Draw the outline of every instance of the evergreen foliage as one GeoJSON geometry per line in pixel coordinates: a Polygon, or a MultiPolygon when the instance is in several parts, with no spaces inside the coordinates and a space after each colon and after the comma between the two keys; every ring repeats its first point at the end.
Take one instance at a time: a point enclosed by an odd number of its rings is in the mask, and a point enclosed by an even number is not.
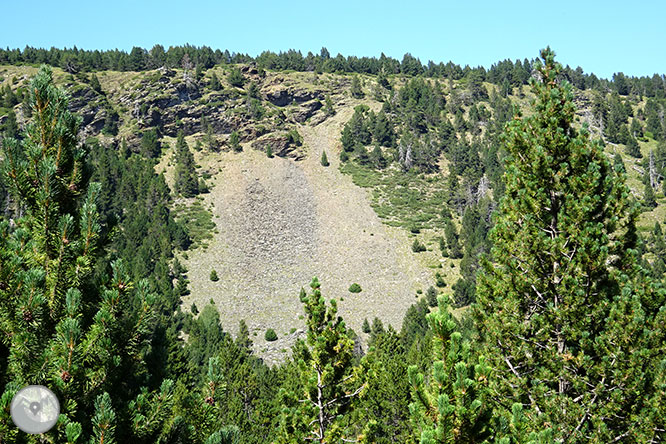
{"type": "Polygon", "coordinates": [[[629,136],[627,141],[626,144],[626,153],[635,158],[642,158],[642,154],[640,150],[640,147],[637,141],[634,136],[629,136]]]}
{"type": "Polygon", "coordinates": [[[330,95],[326,95],[325,100],[324,108],[323,109],[324,113],[328,116],[334,116],[336,112],[333,106],[332,99],[331,101],[330,95]]]}
{"type": "Polygon", "coordinates": [[[401,336],[390,326],[384,331],[378,331],[371,336],[370,349],[365,358],[366,362],[363,367],[367,375],[367,388],[360,407],[352,412],[352,421],[364,425],[359,442],[386,444],[398,442],[411,442],[412,434],[409,425],[409,390],[407,378],[407,352],[401,336]]]}
{"type": "Polygon", "coordinates": [[[214,71],[211,75],[211,78],[208,85],[210,89],[215,90],[213,91],[218,91],[222,89],[222,86],[220,81],[218,77],[214,71]]]}
{"type": "Polygon", "coordinates": [[[230,136],[229,140],[229,144],[232,150],[238,152],[242,151],[242,147],[240,144],[240,139],[238,131],[233,131],[230,136]]]}
{"type": "Polygon", "coordinates": [[[350,92],[352,96],[352,97],[357,98],[359,99],[364,97],[360,80],[358,76],[353,76],[351,86],[350,92]]]}
{"type": "Polygon", "coordinates": [[[15,138],[19,137],[19,129],[16,118],[16,114],[12,108],[10,108],[5,119],[0,126],[0,134],[7,138],[15,138]]]}
{"type": "Polygon", "coordinates": [[[325,167],[327,167],[331,164],[329,162],[325,151],[322,151],[322,153],[320,161],[321,165],[325,167]]]}
{"type": "MultiPolygon", "coordinates": [[[[487,69],[421,62],[408,54],[402,59],[331,56],[324,47],[320,54],[266,52],[256,57],[190,46],[122,51],[0,49],[0,63],[22,64],[45,61],[73,73],[68,79],[102,112],[104,137],[77,143],[77,117],[69,113],[65,95],[53,87],[48,70],[43,68],[28,89],[21,79],[7,79],[0,91],[0,130],[6,138],[1,152],[0,209],[0,442],[257,443],[272,439],[281,442],[457,442],[660,442],[664,440],[666,365],[664,359],[664,296],[659,284],[666,270],[666,241],[659,222],[645,234],[634,229],[636,209],[622,175],[634,172],[617,152],[612,162],[575,122],[568,83],[592,91],[592,120],[607,142],[625,144],[628,155],[641,158],[639,141],[657,147],[644,162],[644,210],[652,210],[665,173],[664,77],[638,78],[616,74],[611,82],[554,64],[547,50],[543,62],[504,60],[487,69]],[[187,249],[198,231],[182,212],[177,222],[170,210],[174,196],[192,197],[208,189],[181,132],[177,135],[173,194],[155,167],[163,127],[147,127],[127,140],[140,140],[137,155],[117,135],[121,122],[127,130],[127,108],[111,103],[94,72],[106,69],[143,71],[163,66],[195,70],[197,81],[215,64],[230,64],[228,80],[247,92],[230,89],[216,95],[243,103],[238,115],[255,120],[275,117],[272,108],[262,106],[257,83],[244,78],[239,63],[253,63],[262,79],[266,69],[351,73],[352,94],[363,98],[360,76],[377,75],[377,85],[366,79],[383,106],[378,112],[360,104],[341,133],[341,159],[357,183],[380,184],[377,213],[389,222],[419,232],[433,229],[443,256],[460,260],[460,278],[435,312],[438,293],[432,286],[406,313],[400,334],[377,318],[361,323],[368,342],[363,344],[321,296],[316,280],[311,295],[303,293],[309,338],[294,345],[290,361],[269,367],[254,354],[247,324],[241,321],[236,339],[223,329],[214,303],[181,311],[181,297],[189,295],[187,270],[174,257],[174,251],[187,249]],[[54,389],[62,402],[63,416],[51,433],[35,439],[17,433],[7,413],[12,394],[26,383],[42,383],[54,389]],[[514,117],[513,94],[520,96],[531,76],[537,82],[535,115],[514,117]],[[464,309],[460,320],[451,317],[449,303],[465,306],[478,299],[473,320],[464,309]],[[497,202],[503,202],[496,219],[490,217],[497,202]],[[386,77],[398,75],[394,88],[386,77]],[[449,177],[441,180],[440,164],[449,177]]],[[[302,137],[276,114],[290,144],[302,145],[302,137]]],[[[213,128],[204,115],[201,125],[207,147],[216,148],[213,128]]],[[[445,288],[449,277],[441,268],[435,274],[435,286],[445,288]]],[[[211,71],[209,89],[223,90],[220,79],[211,71]]],[[[240,151],[240,133],[234,130],[228,145],[240,151]]],[[[328,95],[322,111],[329,116],[336,112],[328,95]]],[[[362,291],[356,283],[348,291],[362,291]]]]}
{"type": "MultiPolygon", "coordinates": [[[[500,85],[507,83],[515,88],[527,84],[531,74],[533,61],[527,60],[505,60],[495,63],[488,69],[481,67],[462,67],[451,62],[422,64],[420,60],[406,53],[401,61],[383,54],[379,57],[331,56],[328,52],[317,54],[309,53],[305,55],[294,49],[277,53],[266,51],[254,58],[242,53],[218,49],[214,50],[207,46],[198,47],[190,45],[164,47],[158,44],[149,49],[135,47],[129,52],[117,49],[104,51],[75,48],[60,49],[53,47],[46,49],[27,46],[22,49],[0,48],[0,64],[28,64],[45,63],[52,66],[61,67],[72,73],[111,70],[125,71],[150,70],[161,67],[181,68],[184,55],[188,56],[190,68],[194,66],[203,71],[211,68],[216,64],[256,63],[260,75],[267,69],[324,72],[346,72],[378,75],[379,85],[389,90],[391,86],[385,75],[399,73],[406,76],[420,76],[458,80],[465,78],[468,83],[473,79],[475,91],[481,80],[500,85]]],[[[666,86],[661,75],[630,77],[618,72],[611,80],[600,79],[593,74],[584,73],[581,67],[571,68],[567,66],[562,73],[579,89],[611,90],[626,98],[625,93],[641,94],[649,98],[665,98],[666,86]]]]}
{"type": "Polygon", "coordinates": [[[109,135],[118,135],[118,128],[120,116],[113,108],[107,106],[105,121],[102,130],[103,133],[109,135]]]}
{"type": "Polygon", "coordinates": [[[238,87],[242,87],[245,82],[245,80],[239,68],[233,67],[235,68],[232,68],[227,77],[228,82],[233,86],[238,87]]]}
{"type": "MultiPolygon", "coordinates": [[[[99,183],[89,183],[85,165],[86,151],[76,142],[80,118],[68,112],[66,93],[53,85],[51,68],[42,67],[31,83],[30,103],[33,110],[33,120],[27,125],[23,140],[4,139],[2,154],[2,174],[23,215],[12,228],[5,220],[1,222],[0,250],[2,277],[1,319],[3,343],[2,375],[3,399],[10,399],[16,388],[28,384],[43,384],[52,388],[60,400],[62,421],[47,434],[53,438],[61,435],[71,441],[77,434],[112,443],[114,438],[123,441],[139,431],[136,427],[114,432],[115,425],[135,414],[133,398],[147,392],[139,387],[147,382],[146,361],[155,313],[155,296],[146,280],[133,284],[122,260],[111,262],[111,275],[100,288],[93,280],[93,269],[99,256],[100,224],[96,202],[102,190],[99,183]],[[109,394],[112,390],[118,406],[126,406],[120,411],[114,411],[109,394]]],[[[8,410],[2,410],[3,422],[9,421],[8,410]]]]}
{"type": "Polygon", "coordinates": [[[411,249],[412,247],[412,251],[416,253],[423,252],[427,250],[426,246],[423,244],[416,238],[412,244],[411,249]]]}
{"type": "Polygon", "coordinates": [[[656,207],[657,204],[654,191],[649,181],[645,183],[644,193],[643,204],[646,208],[650,210],[656,207]]]}
{"type": "Polygon", "coordinates": [[[141,154],[148,158],[155,158],[160,156],[161,150],[161,145],[158,138],[157,130],[153,128],[143,133],[141,139],[141,154]]]}
{"type": "Polygon", "coordinates": [[[282,395],[284,406],[281,413],[279,442],[298,442],[308,439],[319,443],[330,442],[338,442],[344,439],[352,439],[351,427],[345,416],[353,409],[366,386],[361,377],[361,373],[353,366],[353,352],[354,344],[341,317],[337,316],[337,305],[334,299],[328,306],[322,296],[318,280],[314,277],[310,286],[312,290],[310,294],[301,296],[306,315],[307,335],[307,346],[302,343],[294,348],[294,361],[297,365],[300,384],[282,395]]]}
{"type": "Polygon", "coordinates": [[[279,338],[274,330],[275,329],[270,328],[266,330],[264,337],[265,340],[270,342],[275,341],[279,338]]]}
{"type": "Polygon", "coordinates": [[[349,288],[348,291],[351,293],[359,293],[362,291],[361,286],[357,283],[352,283],[349,288]]]}
{"type": "Polygon", "coordinates": [[[175,158],[174,185],[175,191],[188,198],[196,196],[199,192],[199,184],[195,167],[194,158],[185,140],[183,132],[179,130],[175,148],[175,158]]]}
{"type": "Polygon", "coordinates": [[[100,94],[103,94],[102,88],[98,78],[96,74],[94,72],[91,76],[90,83],[91,88],[96,92],[100,94]]]}
{"type": "Polygon", "coordinates": [[[430,307],[436,307],[438,303],[437,301],[438,297],[438,293],[436,289],[434,287],[430,286],[426,291],[426,301],[430,307]]]}
{"type": "Polygon", "coordinates": [[[446,298],[442,296],[439,300],[439,310],[426,316],[433,334],[433,358],[432,375],[428,385],[425,376],[418,372],[418,367],[413,365],[409,367],[408,372],[413,402],[410,405],[411,419],[417,436],[422,444],[451,443],[481,443],[491,436],[491,425],[490,420],[492,412],[489,401],[490,391],[488,387],[491,369],[482,356],[476,362],[469,343],[463,340],[456,323],[450,312],[446,298]]]}
{"type": "MultiPolygon", "coordinates": [[[[551,428],[553,441],[614,442],[630,434],[644,442],[659,438],[662,420],[649,419],[659,408],[660,354],[664,348],[663,329],[655,328],[663,313],[658,312],[663,303],[663,292],[654,286],[636,264],[635,211],[622,175],[614,170],[598,144],[589,140],[587,132],[573,127],[575,114],[570,84],[561,78],[562,69],[549,48],[541,52],[543,61],[535,65],[541,79],[532,81],[536,98],[535,115],[525,118],[518,114],[507,129],[508,166],[505,176],[506,188],[491,236],[494,245],[491,261],[486,261],[478,282],[475,315],[485,358],[495,371],[489,386],[499,424],[509,424],[516,415],[514,403],[523,404],[526,418],[519,432],[524,436],[551,428]]],[[[520,435],[510,426],[506,442],[520,442],[520,435]]]]}
{"type": "Polygon", "coordinates": [[[449,253],[450,257],[454,259],[462,257],[462,252],[459,245],[459,236],[456,228],[453,222],[450,219],[447,223],[445,228],[446,242],[449,247],[449,253]]]}

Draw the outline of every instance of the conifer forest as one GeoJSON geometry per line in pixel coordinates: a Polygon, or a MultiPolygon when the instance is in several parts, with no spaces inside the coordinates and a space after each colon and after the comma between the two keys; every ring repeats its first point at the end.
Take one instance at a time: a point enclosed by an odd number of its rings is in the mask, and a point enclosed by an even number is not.
{"type": "Polygon", "coordinates": [[[256,56],[190,45],[126,50],[0,49],[0,443],[135,444],[375,443],[448,444],[662,443],[666,435],[666,76],[613,75],[609,80],[562,64],[549,46],[530,59],[498,61],[488,68],[429,62],[415,58],[333,56],[325,47],[318,53],[264,51],[256,56]],[[43,434],[27,434],[14,425],[10,409],[15,394],[28,384],[48,387],[61,403],[56,425],[43,434]]]}

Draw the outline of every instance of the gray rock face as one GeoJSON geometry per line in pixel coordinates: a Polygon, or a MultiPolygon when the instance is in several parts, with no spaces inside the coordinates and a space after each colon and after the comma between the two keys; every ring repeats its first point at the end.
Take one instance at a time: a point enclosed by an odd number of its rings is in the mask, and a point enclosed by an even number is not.
{"type": "Polygon", "coordinates": [[[148,129],[157,128],[162,136],[176,137],[180,130],[186,135],[213,133],[211,147],[224,147],[224,142],[232,132],[238,132],[241,142],[252,142],[255,149],[265,151],[270,145],[275,155],[299,160],[304,158],[303,149],[284,134],[293,124],[320,121],[324,90],[309,84],[294,84],[292,79],[275,76],[260,75],[255,66],[243,66],[242,70],[246,78],[251,79],[260,88],[264,113],[261,119],[255,118],[257,110],[250,107],[250,102],[241,89],[233,88],[212,91],[205,86],[205,80],[198,81],[178,70],[163,68],[131,78],[123,78],[124,83],[107,86],[103,94],[97,93],[88,85],[80,82],[67,86],[70,90],[70,110],[82,117],[81,140],[100,135],[105,125],[109,106],[120,114],[120,126],[134,125],[132,132],[123,132],[123,137],[131,150],[138,150],[141,134],[148,129]]]}
{"type": "Polygon", "coordinates": [[[264,95],[266,100],[277,106],[285,106],[294,102],[301,103],[317,99],[322,99],[324,94],[320,91],[310,91],[301,89],[280,87],[267,91],[264,95]]]}
{"type": "Polygon", "coordinates": [[[316,111],[322,108],[322,103],[318,100],[314,100],[309,102],[308,102],[301,105],[298,110],[294,112],[292,116],[295,121],[299,123],[302,123],[312,116],[313,116],[316,111]]]}
{"type": "Polygon", "coordinates": [[[261,138],[252,143],[252,148],[265,152],[269,146],[271,147],[273,154],[279,157],[289,157],[297,160],[301,160],[304,158],[305,154],[295,143],[291,142],[288,136],[284,134],[269,134],[268,136],[261,138]]]}
{"type": "Polygon", "coordinates": [[[277,106],[286,106],[292,102],[292,98],[286,89],[278,89],[280,90],[271,91],[265,94],[266,100],[277,106]]]}

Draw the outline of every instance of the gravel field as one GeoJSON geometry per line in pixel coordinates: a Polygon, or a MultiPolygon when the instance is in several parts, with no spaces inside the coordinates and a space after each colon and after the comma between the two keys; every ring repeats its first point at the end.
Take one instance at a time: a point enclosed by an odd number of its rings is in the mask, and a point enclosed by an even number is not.
{"type": "Polygon", "coordinates": [[[300,287],[307,287],[313,275],[319,277],[324,297],[339,299],[339,313],[358,334],[364,318],[372,319],[376,316],[399,330],[406,309],[414,302],[416,289],[425,289],[431,284],[432,274],[410,250],[410,241],[404,231],[384,225],[371,207],[367,191],[354,185],[349,177],[339,173],[339,136],[342,126],[352,115],[353,107],[338,108],[338,113],[315,127],[304,125],[299,128],[309,155],[302,161],[275,157],[270,159],[263,153],[246,146],[242,153],[208,153],[201,163],[217,172],[210,194],[205,195],[206,207],[211,205],[218,231],[207,250],[200,249],[190,252],[186,263],[192,291],[183,303],[186,310],[194,301],[200,309],[212,299],[220,312],[224,329],[235,334],[240,320],[245,319],[252,333],[256,351],[270,363],[283,361],[295,339],[303,334],[302,307],[298,297],[300,287]],[[266,328],[274,328],[280,338],[271,344],[263,340],[266,328]],[[319,162],[322,150],[326,150],[331,165],[325,169],[319,162]],[[353,281],[359,283],[364,291],[356,294],[349,293],[348,288],[353,281]],[[214,268],[220,281],[211,282],[208,275],[214,268]]]}

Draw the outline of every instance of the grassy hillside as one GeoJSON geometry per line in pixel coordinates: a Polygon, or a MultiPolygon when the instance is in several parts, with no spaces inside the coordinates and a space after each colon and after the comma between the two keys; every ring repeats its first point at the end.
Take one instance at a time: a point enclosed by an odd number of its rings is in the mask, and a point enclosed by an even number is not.
{"type": "MultiPolygon", "coordinates": [[[[449,180],[454,164],[446,153],[437,154],[435,171],[403,170],[394,160],[381,170],[354,160],[342,162],[341,132],[360,104],[373,113],[384,109],[412,79],[404,76],[389,76],[390,90],[381,86],[377,76],[357,75],[362,95],[351,94],[354,77],[346,74],[262,71],[250,65],[219,65],[201,74],[175,69],[128,72],[103,71],[95,74],[102,89],[95,90],[92,74],[72,75],[55,68],[55,80],[70,91],[73,109],[83,116],[82,139],[94,138],[109,149],[124,150],[150,156],[145,145],[146,134],[155,129],[160,145],[155,156],[155,171],[163,173],[174,194],[173,208],[177,219],[185,226],[194,244],[178,257],[188,270],[190,294],[184,298],[183,310],[213,302],[218,307],[224,328],[235,332],[241,319],[248,323],[256,349],[270,360],[280,360],[302,331],[303,324],[298,292],[315,275],[319,277],[326,295],[340,299],[340,311],[349,325],[360,333],[363,320],[377,317],[399,329],[406,309],[431,285],[448,292],[461,276],[461,258],[443,257],[439,238],[445,238],[448,219],[462,234],[465,208],[452,204],[449,180]],[[195,159],[197,176],[206,183],[211,192],[187,199],[174,192],[175,158],[173,153],[177,132],[182,131],[195,159]],[[264,331],[273,327],[279,336],[276,342],[264,342],[264,331]],[[318,161],[325,150],[332,165],[324,168],[318,161]],[[242,152],[234,152],[231,135],[238,135],[242,152]],[[229,80],[236,69],[244,81],[235,85],[229,80]],[[415,238],[426,247],[424,252],[412,252],[415,238]],[[361,293],[349,293],[351,283],[359,283],[361,293]],[[324,106],[329,97],[335,113],[332,117],[324,106]],[[215,270],[220,280],[212,282],[209,274],[215,270]],[[270,158],[265,154],[269,147],[276,157],[270,158]]],[[[439,116],[457,125],[456,118],[472,127],[459,132],[458,139],[473,143],[491,137],[499,110],[495,99],[501,95],[500,86],[485,82],[480,84],[489,95],[470,99],[471,80],[427,80],[438,87],[447,106],[439,116]],[[476,122],[473,115],[482,107],[489,114],[476,122]]],[[[642,160],[628,155],[625,145],[606,143],[608,156],[619,154],[625,165],[630,188],[639,201],[643,199],[645,161],[659,143],[649,136],[638,139],[642,160]]],[[[0,66],[0,88],[11,88],[19,103],[0,109],[0,123],[6,120],[11,108],[20,127],[26,121],[28,110],[21,105],[28,79],[37,71],[34,66],[0,66]]],[[[660,185],[656,190],[657,206],[640,215],[639,229],[646,234],[666,219],[666,199],[660,185]]],[[[579,121],[591,123],[594,138],[602,136],[593,117],[594,90],[576,91],[579,121]]],[[[525,87],[516,87],[507,92],[507,102],[526,110],[532,98],[525,87]]],[[[399,134],[407,125],[399,105],[387,113],[399,134]]],[[[633,96],[623,98],[634,112],[647,106],[645,97],[633,96]]],[[[400,145],[396,143],[378,147],[384,156],[392,159],[400,145]]],[[[491,185],[488,196],[496,192],[491,185]]]]}

